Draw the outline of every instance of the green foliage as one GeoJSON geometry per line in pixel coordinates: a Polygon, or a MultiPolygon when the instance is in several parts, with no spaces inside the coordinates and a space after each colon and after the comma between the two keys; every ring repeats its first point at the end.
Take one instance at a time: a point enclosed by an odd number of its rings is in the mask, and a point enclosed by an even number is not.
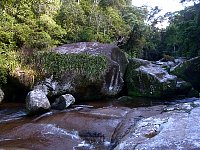
{"type": "Polygon", "coordinates": [[[42,15],[39,20],[38,23],[40,27],[41,29],[42,27],[42,30],[47,32],[50,36],[52,40],[54,40],[55,43],[52,44],[61,44],[63,41],[63,37],[66,36],[66,31],[59,25],[53,20],[54,19],[46,15],[42,15]]]}
{"type": "Polygon", "coordinates": [[[39,50],[42,49],[48,49],[53,46],[53,41],[50,36],[49,34],[44,31],[40,31],[42,32],[34,32],[29,35],[29,40],[27,41],[27,45],[31,48],[39,50]]]}
{"type": "Polygon", "coordinates": [[[5,84],[7,83],[7,81],[8,71],[6,69],[2,68],[0,68],[0,87],[5,84]]]}
{"type": "MultiPolygon", "coordinates": [[[[62,68],[67,71],[70,68],[77,70],[85,74],[87,78],[96,77],[100,77],[102,73],[106,70],[105,66],[107,62],[103,56],[90,56],[86,54],[62,56],[44,53],[38,54],[37,51],[50,51],[51,48],[61,44],[84,41],[96,41],[104,43],[112,43],[116,44],[120,36],[123,40],[123,44],[126,43],[124,49],[128,53],[137,56],[141,53],[142,48],[145,41],[144,34],[146,29],[144,29],[145,11],[135,7],[130,6],[130,0],[103,0],[99,1],[89,0],[81,0],[78,2],[74,0],[16,0],[18,1],[10,0],[1,0],[0,5],[0,52],[2,52],[0,66],[0,68],[7,70],[11,73],[15,70],[16,67],[20,67],[23,69],[32,64],[40,62],[37,58],[41,58],[41,66],[37,66],[41,69],[44,68],[41,72],[42,73],[46,72],[43,70],[53,70],[49,73],[58,72],[61,70],[55,70],[62,68]],[[35,52],[37,55],[33,62],[31,55],[35,52]],[[79,62],[84,62],[87,60],[85,66],[79,66],[79,62]],[[95,64],[99,62],[99,66],[95,64]],[[83,68],[79,70],[79,67],[83,68]],[[50,62],[48,65],[47,61],[50,62]],[[47,64],[43,66],[42,64],[47,64]]],[[[1,82],[4,83],[3,77],[1,82]]],[[[2,72],[1,77],[4,76],[2,72]]]]}
{"type": "Polygon", "coordinates": [[[132,40],[127,45],[141,45],[136,49],[140,49],[144,37],[138,36],[138,32],[141,36],[143,32],[142,30],[144,23],[145,16],[143,11],[134,7],[130,7],[130,0],[119,0],[115,1],[105,0],[98,1],[88,0],[82,0],[79,2],[72,0],[63,0],[65,1],[55,0],[48,1],[46,0],[27,0],[15,1],[11,0],[7,1],[1,1],[0,22],[0,43],[1,47],[9,47],[10,50],[19,49],[24,46],[32,49],[39,50],[48,49],[59,44],[83,41],[97,41],[105,43],[116,43],[117,38],[122,36],[125,42],[133,36],[132,40]],[[128,8],[126,4],[129,4],[128,8]],[[137,30],[135,26],[138,26],[137,30]],[[131,32],[133,30],[134,35],[131,32]]]}
{"type": "Polygon", "coordinates": [[[25,44],[29,39],[29,35],[32,31],[33,32],[28,25],[24,24],[16,24],[13,26],[12,33],[13,38],[12,36],[13,40],[14,43],[15,41],[16,47],[21,48],[24,44],[25,46],[25,44]]]}
{"type": "Polygon", "coordinates": [[[80,41],[90,42],[91,41],[95,41],[95,39],[96,39],[94,30],[90,27],[84,27],[86,28],[82,28],[84,29],[79,33],[80,41]]]}
{"type": "Polygon", "coordinates": [[[121,48],[125,50],[131,57],[141,57],[142,51],[145,45],[147,38],[146,39],[148,31],[147,25],[145,25],[144,21],[146,17],[147,13],[146,9],[128,6],[123,9],[122,14],[123,18],[128,25],[129,23],[130,28],[129,37],[124,45],[121,46],[121,48]]]}
{"type": "Polygon", "coordinates": [[[11,75],[13,73],[14,69],[20,66],[19,57],[19,55],[14,51],[6,51],[0,48],[0,86],[1,86],[7,83],[7,78],[9,74],[11,75]]]}
{"type": "Polygon", "coordinates": [[[32,69],[33,67],[35,71],[36,70],[38,76],[49,75],[54,75],[54,77],[59,79],[62,75],[62,73],[66,74],[68,72],[72,73],[71,74],[71,75],[75,74],[80,76],[84,76],[86,80],[96,80],[102,78],[102,74],[103,76],[107,70],[108,65],[107,58],[104,56],[99,56],[101,55],[95,56],[87,54],[69,54],[67,55],[59,54],[52,52],[39,52],[32,57],[34,58],[29,59],[28,62],[24,62],[27,63],[32,69]]]}
{"type": "Polygon", "coordinates": [[[171,21],[170,25],[167,29],[165,35],[163,39],[163,44],[165,48],[168,53],[174,56],[183,56],[189,58],[191,58],[199,55],[200,53],[200,47],[199,42],[200,44],[200,37],[199,39],[200,33],[200,4],[196,4],[196,5],[186,8],[186,9],[176,13],[174,15],[171,19],[171,21]]]}

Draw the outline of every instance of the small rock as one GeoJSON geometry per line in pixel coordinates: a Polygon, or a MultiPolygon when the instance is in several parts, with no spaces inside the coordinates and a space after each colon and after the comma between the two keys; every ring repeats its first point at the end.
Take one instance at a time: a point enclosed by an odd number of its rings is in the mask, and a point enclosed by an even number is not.
{"type": "Polygon", "coordinates": [[[36,89],[34,90],[29,92],[26,98],[26,108],[29,114],[38,114],[48,111],[50,109],[50,105],[49,101],[44,92],[38,89],[36,89]]]}
{"type": "Polygon", "coordinates": [[[56,101],[52,104],[52,108],[55,109],[62,110],[68,107],[75,102],[75,98],[70,94],[67,94],[63,95],[56,99],[56,101]]]}
{"type": "Polygon", "coordinates": [[[0,103],[1,103],[4,97],[4,94],[2,90],[0,88],[0,103]]]}

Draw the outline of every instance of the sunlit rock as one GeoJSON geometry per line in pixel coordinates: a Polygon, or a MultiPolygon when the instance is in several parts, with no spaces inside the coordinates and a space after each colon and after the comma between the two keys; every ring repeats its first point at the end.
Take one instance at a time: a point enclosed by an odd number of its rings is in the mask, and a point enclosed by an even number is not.
{"type": "Polygon", "coordinates": [[[151,117],[142,119],[135,124],[134,128],[131,128],[127,134],[120,140],[118,145],[113,150],[136,149],[140,150],[163,149],[200,149],[200,143],[199,145],[200,137],[199,135],[200,131],[200,125],[199,123],[200,119],[199,115],[200,111],[199,99],[195,100],[197,101],[178,104],[167,107],[165,109],[162,113],[151,117]]]}
{"type": "Polygon", "coordinates": [[[48,99],[44,92],[38,89],[36,89],[34,90],[29,92],[26,98],[26,108],[29,114],[37,114],[42,113],[49,110],[50,108],[50,104],[48,99]]]}
{"type": "Polygon", "coordinates": [[[70,94],[67,94],[63,95],[56,99],[56,101],[52,104],[52,108],[55,109],[61,110],[65,109],[75,102],[75,98],[70,94]]]}
{"type": "Polygon", "coordinates": [[[96,42],[79,42],[81,43],[68,44],[60,46],[56,48],[51,52],[42,53],[38,55],[35,59],[39,67],[36,68],[36,73],[38,69],[44,71],[38,74],[44,74],[43,78],[47,78],[52,77],[50,82],[42,81],[40,80],[38,88],[42,89],[49,96],[56,95],[60,95],[68,93],[72,94],[77,100],[82,100],[86,99],[88,100],[95,99],[99,99],[103,97],[108,97],[117,95],[122,89],[124,82],[123,78],[126,68],[128,61],[124,53],[116,46],[109,44],[103,44],[96,42]]]}

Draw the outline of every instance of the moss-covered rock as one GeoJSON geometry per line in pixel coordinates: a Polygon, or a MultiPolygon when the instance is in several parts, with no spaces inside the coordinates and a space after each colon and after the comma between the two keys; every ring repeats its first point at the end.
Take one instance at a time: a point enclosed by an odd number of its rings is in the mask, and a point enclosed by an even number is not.
{"type": "Polygon", "coordinates": [[[180,64],[173,69],[171,73],[185,80],[186,81],[190,82],[194,88],[196,90],[200,91],[200,57],[196,57],[196,58],[191,59],[187,61],[185,61],[180,64]]]}
{"type": "Polygon", "coordinates": [[[186,82],[182,81],[178,81],[176,76],[168,74],[166,70],[159,66],[154,64],[151,64],[150,62],[139,59],[131,59],[128,64],[127,71],[125,78],[125,82],[127,86],[128,91],[128,95],[133,96],[151,97],[158,98],[174,97],[177,94],[184,94],[184,95],[191,89],[191,85],[188,85],[186,82]]]}
{"type": "Polygon", "coordinates": [[[50,87],[49,95],[58,95],[66,93],[70,93],[74,95],[78,99],[98,99],[104,96],[114,96],[120,92],[122,88],[123,84],[123,76],[128,62],[126,58],[124,53],[117,47],[109,44],[102,44],[95,42],[81,42],[83,43],[68,44],[58,47],[51,52],[41,52],[36,54],[31,61],[32,67],[36,72],[35,80],[40,83],[45,84],[44,79],[52,76],[51,80],[47,86],[50,87]]]}

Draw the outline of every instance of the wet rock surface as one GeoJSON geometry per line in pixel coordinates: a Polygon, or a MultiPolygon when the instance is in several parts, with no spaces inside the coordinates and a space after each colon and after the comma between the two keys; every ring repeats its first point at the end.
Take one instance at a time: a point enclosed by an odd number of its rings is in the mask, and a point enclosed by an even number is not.
{"type": "Polygon", "coordinates": [[[61,111],[53,110],[40,116],[26,116],[24,106],[0,105],[0,149],[53,149],[65,150],[68,149],[106,150],[113,149],[117,150],[148,149],[191,149],[200,148],[199,142],[200,140],[199,124],[200,120],[199,116],[200,110],[200,99],[193,98],[167,102],[158,105],[152,101],[152,106],[141,107],[133,108],[129,103],[129,107],[123,105],[117,101],[111,101],[99,107],[95,106],[93,102],[83,105],[74,105],[69,109],[61,111]]]}
{"type": "Polygon", "coordinates": [[[198,114],[200,113],[200,100],[198,99],[197,101],[179,104],[171,106],[166,107],[162,113],[151,117],[142,119],[136,123],[136,124],[126,136],[122,138],[118,145],[115,148],[115,150],[125,150],[123,149],[129,150],[133,149],[142,150],[148,150],[157,149],[155,150],[168,149],[174,150],[181,149],[200,149],[200,143],[199,131],[200,123],[199,125],[200,118],[198,114]]]}

